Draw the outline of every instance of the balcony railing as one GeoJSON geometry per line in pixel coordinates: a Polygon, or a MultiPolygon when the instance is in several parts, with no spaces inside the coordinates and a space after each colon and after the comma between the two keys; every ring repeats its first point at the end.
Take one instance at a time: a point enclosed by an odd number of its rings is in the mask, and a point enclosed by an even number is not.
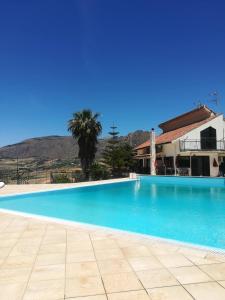
{"type": "MultiPolygon", "coordinates": [[[[150,147],[148,147],[138,150],[137,151],[135,154],[137,155],[135,156],[143,156],[147,155],[146,156],[150,155],[150,147]]],[[[156,153],[161,153],[163,150],[162,145],[156,145],[156,153]]]]}
{"type": "Polygon", "coordinates": [[[207,139],[196,140],[192,140],[188,139],[184,140],[180,140],[180,151],[225,151],[225,140],[217,140],[210,138],[205,138],[207,139]]]}

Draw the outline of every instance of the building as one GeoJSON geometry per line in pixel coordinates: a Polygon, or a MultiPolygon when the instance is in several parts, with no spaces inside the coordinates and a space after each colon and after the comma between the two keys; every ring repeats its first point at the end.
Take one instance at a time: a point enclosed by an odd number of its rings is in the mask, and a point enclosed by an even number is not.
{"type": "MultiPolygon", "coordinates": [[[[203,176],[211,176],[215,177],[219,175],[219,166],[223,160],[225,164],[225,122],[223,114],[218,114],[211,110],[206,105],[202,105],[197,108],[184,114],[178,116],[159,125],[163,132],[155,138],[155,142],[156,158],[155,163],[156,173],[159,175],[180,175],[203,176]]],[[[149,140],[135,148],[135,159],[138,160],[138,172],[143,173],[150,173],[150,161],[151,157],[150,152],[150,138],[149,140]]]]}

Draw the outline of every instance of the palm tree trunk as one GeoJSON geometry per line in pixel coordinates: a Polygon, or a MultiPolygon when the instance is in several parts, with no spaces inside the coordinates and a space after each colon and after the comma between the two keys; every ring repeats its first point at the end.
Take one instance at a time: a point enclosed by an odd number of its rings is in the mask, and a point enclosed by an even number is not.
{"type": "Polygon", "coordinates": [[[89,167],[87,162],[85,159],[81,161],[81,165],[85,180],[89,180],[89,167]]]}

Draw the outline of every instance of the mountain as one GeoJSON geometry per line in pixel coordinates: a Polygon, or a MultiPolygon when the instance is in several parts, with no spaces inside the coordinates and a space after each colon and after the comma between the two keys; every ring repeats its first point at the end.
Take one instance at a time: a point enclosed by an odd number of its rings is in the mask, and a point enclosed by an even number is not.
{"type": "MultiPolygon", "coordinates": [[[[9,158],[17,158],[15,157],[24,158],[32,158],[30,157],[41,159],[50,159],[71,160],[75,159],[78,155],[78,145],[76,141],[72,137],[68,136],[44,136],[46,137],[33,138],[25,140],[19,143],[5,146],[0,149],[0,159],[9,158]]],[[[140,130],[130,133],[126,136],[121,136],[120,140],[128,142],[132,146],[134,147],[146,141],[149,137],[149,132],[140,130]]],[[[101,157],[101,153],[105,146],[107,142],[107,138],[99,140],[97,158],[101,157]]]]}

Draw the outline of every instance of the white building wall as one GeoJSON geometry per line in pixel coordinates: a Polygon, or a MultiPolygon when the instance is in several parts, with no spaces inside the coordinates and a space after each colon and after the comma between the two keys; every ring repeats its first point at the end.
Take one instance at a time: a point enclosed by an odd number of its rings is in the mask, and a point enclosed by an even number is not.
{"type": "Polygon", "coordinates": [[[210,155],[210,176],[215,177],[217,177],[219,174],[219,169],[218,155],[217,153],[213,153],[211,154],[210,155]],[[215,159],[218,165],[217,167],[214,167],[213,165],[214,159],[215,159]]]}
{"type": "Polygon", "coordinates": [[[211,126],[212,127],[216,129],[217,133],[217,140],[224,139],[225,135],[225,123],[223,117],[223,115],[219,115],[219,116],[210,121],[195,129],[194,129],[186,134],[179,139],[183,140],[188,139],[196,140],[200,140],[200,132],[205,129],[211,126]]]}
{"type": "Polygon", "coordinates": [[[176,143],[171,143],[167,144],[164,144],[163,147],[163,154],[166,156],[174,156],[176,152],[176,143]]]}
{"type": "MultiPolygon", "coordinates": [[[[224,139],[225,135],[225,122],[223,118],[223,115],[219,115],[219,116],[210,121],[195,129],[194,129],[186,134],[180,138],[176,140],[171,143],[163,145],[163,154],[166,156],[171,156],[175,157],[178,155],[187,155],[187,152],[184,152],[180,151],[180,140],[200,140],[201,136],[200,135],[202,130],[203,130],[211,126],[212,127],[216,129],[217,135],[217,140],[221,140],[224,139]]],[[[210,158],[210,176],[214,177],[218,176],[219,171],[219,167],[215,167],[213,166],[214,160],[214,158],[219,166],[219,161],[218,154],[217,152],[209,151],[198,151],[200,152],[196,152],[193,154],[200,156],[209,156],[210,158]]],[[[193,155],[190,151],[188,155],[193,155]]]]}

